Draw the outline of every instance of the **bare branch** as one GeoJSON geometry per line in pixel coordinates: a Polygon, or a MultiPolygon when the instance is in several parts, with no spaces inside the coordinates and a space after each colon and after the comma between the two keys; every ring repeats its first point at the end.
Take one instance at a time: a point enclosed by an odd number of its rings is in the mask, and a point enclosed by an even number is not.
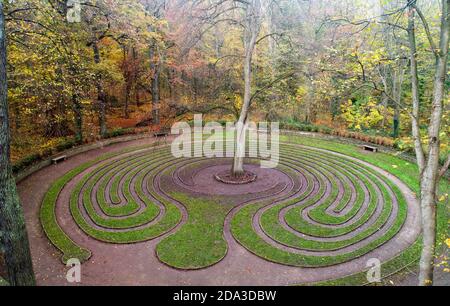
{"type": "Polygon", "coordinates": [[[438,49],[437,48],[434,42],[428,23],[425,17],[419,8],[414,4],[412,5],[420,18],[424,27],[426,34],[427,37],[431,47],[431,49],[435,56],[438,57],[439,55],[438,49]]]}
{"type": "Polygon", "coordinates": [[[449,169],[450,165],[450,154],[449,154],[446,161],[442,167],[439,172],[439,176],[438,174],[439,179],[443,177],[448,169],[449,169]]]}

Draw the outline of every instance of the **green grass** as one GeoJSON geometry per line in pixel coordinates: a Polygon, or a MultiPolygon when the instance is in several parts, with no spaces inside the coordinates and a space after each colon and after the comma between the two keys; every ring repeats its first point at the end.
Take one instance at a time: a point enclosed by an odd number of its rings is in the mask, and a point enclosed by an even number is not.
{"type": "MultiPolygon", "coordinates": [[[[145,196],[142,193],[141,187],[138,187],[138,193],[147,206],[141,214],[123,218],[124,219],[104,219],[95,212],[90,196],[93,191],[93,183],[90,184],[87,192],[82,192],[82,188],[90,178],[90,174],[87,174],[83,180],[79,182],[73,191],[71,196],[70,205],[72,215],[80,228],[86,233],[92,237],[101,241],[113,243],[132,243],[146,241],[160,236],[175,227],[181,220],[181,213],[175,205],[166,199],[162,197],[149,186],[148,190],[153,199],[161,203],[165,208],[165,214],[159,222],[142,228],[135,228],[148,223],[152,221],[156,215],[151,208],[157,206],[150,200],[145,200],[145,196]],[[82,194],[84,206],[89,216],[96,224],[108,229],[129,229],[126,231],[109,231],[97,228],[93,226],[86,221],[79,208],[78,202],[79,194],[82,194]]],[[[151,156],[147,158],[141,167],[136,167],[133,171],[129,172],[130,178],[147,167],[153,167],[150,171],[142,172],[139,180],[141,183],[144,176],[150,173],[150,179],[164,168],[166,164],[172,158],[166,153],[165,158],[155,159],[151,156]]],[[[131,179],[127,178],[125,185],[125,196],[128,200],[132,199],[129,191],[131,179]]]]}
{"type": "MultiPolygon", "coordinates": [[[[180,269],[201,269],[215,264],[221,261],[226,255],[228,248],[227,244],[223,236],[223,226],[227,215],[235,205],[230,204],[226,204],[226,197],[220,196],[214,198],[196,197],[178,192],[174,192],[170,194],[173,199],[182,203],[186,208],[189,216],[186,224],[182,226],[180,230],[160,242],[157,247],[157,254],[160,260],[170,266],[180,269]]],[[[175,170],[175,166],[165,170],[165,175],[170,177],[175,170]]],[[[288,167],[284,172],[293,175],[288,167]]],[[[248,159],[247,163],[256,162],[248,159]]],[[[197,163],[194,161],[188,167],[197,163]]]]}
{"type": "Polygon", "coordinates": [[[157,255],[160,260],[170,266],[181,269],[198,269],[214,265],[223,259],[227,253],[228,247],[223,235],[223,226],[227,213],[233,208],[229,205],[224,205],[212,200],[208,200],[197,198],[180,193],[174,193],[170,196],[185,205],[189,215],[187,223],[183,225],[179,231],[160,242],[157,247],[157,255]]]}
{"type": "Polygon", "coordinates": [[[8,282],[1,277],[0,278],[0,287],[4,286],[8,286],[9,285],[8,282]]]}
{"type": "MultiPolygon", "coordinates": [[[[73,201],[76,204],[78,200],[78,196],[81,194],[84,206],[90,218],[99,226],[112,229],[124,229],[141,226],[153,220],[159,214],[159,208],[144,195],[142,188],[143,179],[147,173],[141,171],[150,166],[154,167],[151,172],[152,174],[155,168],[168,161],[168,156],[166,153],[165,159],[151,156],[139,159],[140,165],[132,164],[133,170],[129,169],[125,176],[125,181],[123,189],[124,196],[127,201],[126,205],[122,206],[112,206],[106,202],[105,196],[105,190],[106,180],[104,180],[96,194],[97,202],[104,212],[108,208],[116,208],[114,216],[124,218],[118,219],[105,218],[97,213],[91,200],[91,195],[94,194],[94,186],[99,181],[102,176],[95,176],[92,180],[91,173],[87,174],[77,185],[72,193],[73,201]],[[140,207],[137,201],[131,194],[130,188],[132,178],[140,172],[137,178],[136,191],[141,201],[145,203],[146,207],[140,214],[129,216],[136,212],[140,207]]],[[[113,186],[111,192],[118,195],[118,186],[113,186]]],[[[122,160],[122,163],[127,164],[129,160],[122,160]]],[[[72,208],[77,209],[77,205],[72,208]]],[[[104,173],[102,170],[100,174],[104,173]]]]}
{"type": "MultiPolygon", "coordinates": [[[[40,218],[43,229],[50,241],[63,253],[62,260],[65,264],[70,258],[77,258],[83,262],[88,260],[92,255],[90,251],[74,242],[63,230],[59,225],[55,213],[55,209],[58,197],[63,188],[75,177],[91,167],[118,156],[124,154],[148,148],[147,145],[142,147],[130,148],[117,153],[107,154],[89,162],[85,163],[70,171],[60,178],[56,180],[47,192],[43,201],[40,212],[40,218]]],[[[167,211],[167,217],[150,230],[142,232],[135,232],[128,234],[121,233],[120,238],[112,237],[106,232],[96,230],[92,230],[94,236],[98,233],[99,239],[104,238],[104,241],[117,242],[123,242],[142,241],[143,237],[153,237],[175,226],[181,218],[179,210],[173,205],[169,203],[167,211]]],[[[72,192],[71,203],[73,216],[78,225],[90,235],[91,227],[85,222],[84,218],[79,211],[73,208],[76,198],[72,192]]]]}
{"type": "Polygon", "coordinates": [[[247,220],[251,220],[253,216],[264,205],[252,205],[244,208],[236,215],[232,222],[232,232],[236,239],[251,252],[267,260],[287,265],[303,267],[318,267],[329,266],[348,261],[366,254],[372,250],[380,246],[393,237],[398,232],[402,225],[402,220],[406,217],[400,213],[401,216],[384,236],[378,238],[360,249],[347,253],[334,256],[313,256],[291,253],[277,248],[267,243],[253,231],[252,224],[247,220]]]}
{"type": "MultiPolygon", "coordinates": [[[[419,239],[412,245],[406,249],[399,255],[388,261],[382,264],[381,277],[385,279],[402,270],[406,266],[414,265],[418,259],[418,254],[420,254],[422,241],[423,240],[419,239]]],[[[362,272],[358,273],[341,278],[321,282],[306,284],[303,285],[326,286],[353,286],[368,285],[367,276],[367,270],[362,272]]]]}
{"type": "MultiPolygon", "coordinates": [[[[355,243],[363,239],[378,230],[386,221],[392,209],[392,204],[384,187],[381,187],[384,193],[384,197],[388,200],[379,219],[369,229],[350,239],[331,243],[316,242],[303,239],[283,229],[278,222],[278,216],[281,210],[303,199],[296,199],[285,204],[276,206],[271,209],[262,215],[261,224],[266,233],[274,239],[290,246],[310,250],[335,250],[355,243]]],[[[286,217],[287,223],[296,231],[317,237],[336,237],[350,232],[361,225],[372,214],[376,207],[376,199],[373,195],[371,198],[371,205],[372,209],[367,210],[368,217],[359,219],[358,221],[349,226],[337,228],[332,228],[317,226],[310,224],[298,217],[303,209],[318,201],[318,197],[311,198],[299,207],[290,210],[286,217]]],[[[320,218],[325,220],[327,224],[332,224],[324,217],[320,218]]],[[[301,164],[306,165],[305,160],[301,164]]],[[[325,215],[325,211],[320,212],[325,215]]],[[[402,209],[406,210],[405,205],[402,209]]],[[[324,160],[325,156],[320,158],[324,160]]]]}
{"type": "MultiPolygon", "coordinates": [[[[367,154],[363,153],[353,145],[339,143],[327,140],[323,140],[315,138],[302,137],[282,136],[281,141],[315,147],[337,152],[363,160],[389,172],[401,180],[418,195],[420,191],[418,176],[418,166],[399,157],[392,154],[381,153],[375,154],[367,154]]],[[[382,276],[386,277],[393,273],[397,272],[407,265],[415,262],[419,259],[422,245],[422,240],[418,239],[415,243],[396,257],[384,263],[383,262],[382,276]]],[[[440,202],[437,206],[437,245],[446,245],[442,242],[447,238],[448,224],[448,216],[449,212],[445,202],[440,202]]],[[[360,273],[348,276],[344,278],[318,283],[320,285],[359,285],[367,283],[366,276],[367,270],[360,273]]],[[[438,185],[439,194],[446,194],[450,193],[450,187],[447,180],[443,179],[438,185]]]]}
{"type": "MultiPolygon", "coordinates": [[[[418,173],[419,171],[417,165],[407,161],[398,156],[391,154],[384,153],[370,154],[364,153],[354,145],[338,143],[336,142],[314,138],[286,136],[281,136],[280,140],[286,142],[320,148],[344,154],[367,162],[387,171],[388,172],[394,175],[407,185],[411,190],[417,194],[420,194],[420,187],[418,177],[418,173]]],[[[438,204],[438,241],[442,241],[445,239],[447,227],[447,220],[448,212],[444,201],[438,204]]],[[[438,189],[439,194],[450,194],[450,186],[444,178],[439,184],[438,189]]]]}
{"type": "MultiPolygon", "coordinates": [[[[83,231],[93,238],[110,243],[130,243],[149,240],[173,229],[181,221],[181,212],[171,201],[148,186],[147,190],[151,195],[150,199],[144,194],[143,185],[144,179],[147,175],[151,178],[158,174],[167,175],[174,171],[169,154],[160,150],[154,151],[147,156],[139,153],[113,162],[107,162],[111,158],[136,151],[140,148],[131,148],[118,153],[106,155],[77,167],[56,181],[47,192],[42,205],[40,216],[43,228],[50,240],[63,254],[63,262],[70,258],[78,258],[83,262],[91,256],[90,251],[72,241],[58,224],[55,214],[55,207],[58,196],[65,185],[78,175],[97,164],[102,164],[82,179],[71,192],[70,207],[74,220],[83,231]],[[95,227],[86,221],[78,206],[80,196],[89,217],[99,226],[117,230],[109,231],[95,227]],[[145,228],[136,228],[155,219],[159,212],[159,208],[154,201],[161,203],[166,209],[164,217],[157,223],[145,228]],[[147,207],[136,215],[138,204],[130,192],[130,187],[134,189],[139,198],[147,207]],[[101,210],[107,217],[97,213],[90,201],[93,195],[99,203],[101,210]],[[108,183],[111,187],[110,195],[105,192],[108,183]],[[94,195],[94,185],[100,189],[94,195]],[[126,202],[119,206],[122,197],[126,202]],[[115,220],[108,217],[122,217],[115,220]],[[121,174],[114,178],[115,173],[121,174]]],[[[364,190],[356,178],[366,185],[371,195],[375,194],[378,187],[385,199],[389,199],[389,190],[395,194],[399,202],[399,214],[389,231],[370,244],[356,251],[336,256],[320,257],[292,254],[268,245],[253,230],[251,220],[256,212],[271,203],[264,201],[242,208],[232,221],[232,234],[252,252],[268,260],[290,265],[312,267],[333,265],[365,254],[392,238],[401,227],[406,217],[406,204],[398,188],[371,169],[355,162],[328,154],[284,145],[283,149],[302,164],[302,168],[317,174],[312,163],[320,162],[324,176],[336,188],[338,179],[342,180],[344,174],[356,188],[356,206],[344,216],[338,217],[330,216],[324,211],[338,195],[334,187],[328,201],[310,212],[310,217],[320,223],[341,224],[354,216],[364,200],[364,190]]],[[[223,259],[227,252],[227,244],[223,236],[223,225],[226,216],[233,207],[223,204],[223,200],[192,196],[171,190],[164,192],[171,198],[183,204],[189,215],[187,222],[176,232],[159,243],[156,250],[158,258],[169,266],[181,269],[199,269],[213,265],[223,259]]],[[[282,140],[307,146],[321,148],[345,154],[375,165],[395,175],[403,181],[414,191],[418,192],[417,167],[395,156],[383,153],[367,154],[360,152],[355,146],[317,139],[282,136],[282,140]]],[[[348,241],[336,243],[319,243],[302,239],[284,230],[277,222],[278,211],[296,202],[287,200],[262,214],[261,226],[268,235],[281,242],[296,247],[325,250],[334,250],[359,241],[384,223],[393,206],[388,200],[376,225],[348,241]]],[[[308,204],[292,209],[287,213],[287,223],[295,229],[313,236],[333,237],[349,233],[371,217],[374,212],[376,197],[371,197],[369,207],[363,218],[353,225],[334,230],[324,227],[316,227],[304,222],[297,216],[308,204]]],[[[383,275],[387,275],[418,259],[421,244],[420,240],[398,256],[383,265],[383,275]]],[[[366,277],[364,272],[338,280],[319,284],[363,284],[366,277]]],[[[439,238],[442,242],[447,224],[445,205],[440,205],[438,217],[439,238]]],[[[336,213],[342,211],[350,199],[349,184],[345,183],[346,190],[341,201],[335,208],[336,213]]],[[[287,169],[295,169],[296,165],[282,156],[287,169]]],[[[440,192],[449,193],[448,185],[440,183],[440,192]]],[[[311,184],[312,177],[302,170],[311,184]]],[[[309,199],[308,203],[315,202],[309,199]]]]}
{"type": "MultiPolygon", "coordinates": [[[[354,169],[364,169],[367,176],[382,181],[389,186],[398,199],[399,205],[399,212],[393,226],[382,236],[363,247],[355,251],[335,256],[310,256],[287,252],[271,245],[265,241],[254,232],[252,224],[253,216],[260,208],[260,204],[253,205],[258,209],[252,209],[249,205],[236,215],[233,221],[232,230],[237,240],[248,249],[259,256],[271,261],[289,265],[313,267],[311,266],[327,266],[346,261],[365,254],[383,244],[397,234],[406,219],[407,205],[401,193],[396,186],[389,181],[375,175],[376,172],[350,160],[331,155],[298,148],[292,150],[283,146],[282,151],[285,157],[282,162],[291,159],[311,172],[317,175],[321,173],[331,181],[332,191],[327,200],[316,208],[316,219],[326,224],[340,224],[348,220],[349,216],[337,217],[327,215],[325,210],[338,195],[337,187],[330,174],[332,170],[331,164],[343,166],[348,171],[355,173],[354,169]],[[321,167],[317,168],[318,163],[321,167]]],[[[265,232],[275,240],[283,244],[299,249],[328,251],[337,250],[356,243],[377,232],[387,221],[392,210],[392,203],[389,193],[383,184],[377,184],[385,201],[381,215],[368,229],[349,239],[333,242],[323,242],[310,240],[297,236],[278,225],[277,219],[281,210],[304,200],[304,194],[299,198],[290,200],[284,204],[275,206],[262,216],[261,225],[265,232]]],[[[304,209],[318,202],[325,192],[325,185],[322,180],[321,187],[317,195],[309,198],[302,204],[290,210],[286,216],[287,223],[298,232],[314,235],[320,237],[323,230],[330,234],[335,230],[307,223],[299,217],[304,209]]],[[[372,188],[370,207],[375,208],[377,204],[375,192],[372,188]]],[[[360,202],[355,211],[351,211],[349,215],[353,217],[363,202],[360,202]]],[[[345,227],[338,229],[347,232],[354,230],[354,224],[350,231],[345,227]]]]}

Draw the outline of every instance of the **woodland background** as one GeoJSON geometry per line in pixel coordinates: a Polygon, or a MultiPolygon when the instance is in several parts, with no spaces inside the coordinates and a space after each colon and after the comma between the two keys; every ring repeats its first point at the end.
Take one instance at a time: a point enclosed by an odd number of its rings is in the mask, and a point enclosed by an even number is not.
{"type": "MultiPolygon", "coordinates": [[[[244,38],[239,13],[240,1],[214,0],[205,1],[189,0],[98,0],[82,6],[81,23],[67,23],[67,2],[55,0],[14,0],[5,3],[8,61],[8,80],[12,143],[12,159],[15,172],[40,159],[76,145],[115,136],[168,127],[175,120],[190,120],[193,113],[203,113],[211,120],[237,120],[242,103],[244,38]]],[[[406,1],[389,0],[351,1],[316,0],[312,1],[277,0],[266,12],[253,60],[253,86],[256,94],[251,111],[254,120],[280,121],[282,128],[321,132],[368,141],[409,152],[414,152],[409,114],[412,104],[408,46],[406,1]]],[[[435,60],[427,39],[427,29],[417,23],[417,41],[423,136],[426,143],[426,121],[431,111],[435,60]]],[[[427,21],[432,37],[439,37],[440,10],[438,0],[417,2],[427,21]]],[[[441,145],[442,163],[449,153],[449,107],[444,112],[441,145]]]]}

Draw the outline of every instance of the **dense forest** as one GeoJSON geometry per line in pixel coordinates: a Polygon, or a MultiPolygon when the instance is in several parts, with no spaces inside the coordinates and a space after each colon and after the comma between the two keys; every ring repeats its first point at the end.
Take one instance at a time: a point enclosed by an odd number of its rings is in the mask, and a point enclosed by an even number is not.
{"type": "MultiPolygon", "coordinates": [[[[239,1],[127,1],[96,1],[67,8],[65,1],[14,1],[5,4],[8,50],[9,96],[12,133],[12,157],[14,162],[48,154],[53,150],[115,134],[129,133],[149,126],[168,125],[173,120],[197,112],[205,113],[215,119],[237,119],[243,100],[244,85],[243,70],[246,47],[244,43],[243,4],[239,1]],[[67,22],[67,13],[80,9],[80,22],[67,22]]],[[[340,135],[358,137],[412,152],[411,122],[412,94],[409,70],[408,21],[405,1],[321,1],[278,1],[266,5],[258,33],[252,62],[254,91],[252,116],[259,119],[281,122],[283,127],[329,132],[331,128],[340,135]],[[354,135],[350,132],[361,132],[365,135],[354,135]]],[[[427,36],[438,37],[440,17],[439,1],[422,1],[418,4],[427,23],[425,28],[417,18],[416,40],[421,118],[420,127],[425,128],[431,105],[435,62],[427,36]]],[[[449,115],[446,108],[443,118],[441,162],[445,160],[448,150],[449,115]]]]}

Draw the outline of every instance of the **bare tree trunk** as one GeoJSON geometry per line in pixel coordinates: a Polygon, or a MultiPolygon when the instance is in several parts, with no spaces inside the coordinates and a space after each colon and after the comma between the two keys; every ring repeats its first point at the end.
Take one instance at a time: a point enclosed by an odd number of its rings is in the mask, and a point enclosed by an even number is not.
{"type": "Polygon", "coordinates": [[[423,238],[423,246],[420,264],[420,269],[419,284],[422,286],[429,286],[433,285],[433,278],[436,242],[436,192],[439,176],[440,133],[443,111],[444,89],[447,74],[450,30],[450,18],[449,14],[450,0],[443,0],[442,5],[441,32],[439,49],[433,49],[434,45],[430,39],[430,43],[436,56],[436,70],[433,94],[432,111],[428,127],[429,147],[428,156],[426,159],[420,137],[419,124],[419,110],[418,77],[416,57],[415,28],[414,20],[416,11],[415,2],[412,2],[409,7],[409,24],[408,28],[411,53],[411,72],[413,87],[413,135],[415,139],[415,145],[417,160],[420,170],[420,181],[421,189],[420,200],[422,216],[423,238]]]}
{"type": "MultiPolygon", "coordinates": [[[[97,109],[99,117],[100,134],[102,138],[105,138],[107,134],[106,117],[106,99],[103,88],[102,83],[102,76],[98,73],[96,77],[97,97],[97,109]]],[[[101,60],[98,45],[96,41],[92,44],[94,55],[94,63],[99,64],[101,60]]]]}
{"type": "Polygon", "coordinates": [[[124,112],[124,116],[127,120],[129,117],[129,108],[131,97],[132,90],[134,82],[135,84],[137,79],[136,76],[136,69],[135,65],[136,61],[136,52],[135,47],[132,47],[131,56],[130,55],[126,45],[123,45],[123,60],[122,71],[125,82],[125,95],[124,112]]]}
{"type": "Polygon", "coordinates": [[[393,120],[393,135],[392,133],[393,138],[399,138],[400,134],[400,106],[396,104],[395,106],[393,120]]]}
{"type": "Polygon", "coordinates": [[[233,176],[238,177],[244,174],[245,141],[246,141],[245,129],[244,127],[248,120],[249,111],[252,97],[252,64],[253,54],[256,46],[257,38],[260,32],[261,26],[261,5],[260,0],[252,0],[247,4],[246,13],[246,26],[244,36],[245,51],[244,68],[244,80],[245,84],[243,105],[241,111],[240,117],[237,125],[238,129],[237,128],[235,155],[233,165],[232,172],[233,176]]]}
{"type": "Polygon", "coordinates": [[[433,273],[436,238],[436,204],[435,200],[439,174],[440,134],[443,111],[443,105],[445,85],[445,80],[447,75],[450,28],[450,18],[449,14],[450,0],[444,0],[442,3],[442,14],[440,43],[436,63],[436,70],[433,95],[432,110],[429,129],[429,148],[428,159],[422,180],[421,198],[424,238],[424,245],[420,265],[420,275],[419,280],[421,286],[433,284],[433,273]]]}
{"type": "Polygon", "coordinates": [[[83,141],[83,121],[82,106],[80,102],[79,98],[77,94],[73,94],[72,97],[72,105],[74,114],[75,128],[75,139],[77,143],[82,143],[83,141]]]}
{"type": "Polygon", "coordinates": [[[4,252],[9,284],[15,286],[30,286],[35,285],[35,281],[32,264],[31,256],[25,222],[21,204],[17,193],[15,180],[12,174],[10,159],[10,137],[7,92],[7,77],[6,40],[3,7],[3,2],[0,2],[0,238],[1,248],[4,252]]]}
{"type": "Polygon", "coordinates": [[[139,88],[138,84],[135,84],[135,98],[136,106],[139,107],[141,106],[141,102],[139,88]]]}
{"type": "Polygon", "coordinates": [[[412,85],[412,98],[413,102],[412,123],[412,131],[417,161],[419,168],[421,176],[424,168],[425,159],[422,142],[421,141],[421,135],[419,121],[420,104],[419,85],[417,58],[416,38],[415,31],[415,12],[412,6],[410,6],[408,14],[408,35],[410,50],[411,81],[412,85]]]}
{"type": "Polygon", "coordinates": [[[151,79],[152,106],[152,112],[153,124],[158,125],[160,124],[160,74],[161,70],[160,59],[158,52],[158,47],[155,41],[150,47],[150,51],[151,69],[153,75],[151,79]]]}
{"type": "Polygon", "coordinates": [[[450,166],[450,154],[449,154],[446,161],[442,167],[439,173],[439,179],[443,177],[446,173],[450,166]]]}
{"type": "Polygon", "coordinates": [[[130,116],[129,115],[129,104],[131,92],[131,84],[127,83],[126,86],[125,100],[124,111],[124,116],[127,120],[130,116]]]}
{"type": "Polygon", "coordinates": [[[387,94],[383,94],[382,104],[383,108],[383,117],[381,125],[383,130],[385,129],[387,116],[387,111],[389,99],[386,95],[387,94]]]}
{"type": "Polygon", "coordinates": [[[139,107],[141,106],[140,95],[138,81],[139,83],[139,75],[138,68],[139,70],[138,60],[138,56],[137,52],[136,47],[133,47],[132,49],[133,63],[133,78],[135,94],[135,98],[136,106],[139,107]]]}
{"type": "Polygon", "coordinates": [[[402,91],[405,73],[406,60],[401,59],[398,68],[394,74],[393,86],[394,84],[393,91],[393,98],[395,99],[393,123],[393,137],[397,139],[400,135],[400,119],[401,111],[402,95],[403,91],[402,91]]]}

